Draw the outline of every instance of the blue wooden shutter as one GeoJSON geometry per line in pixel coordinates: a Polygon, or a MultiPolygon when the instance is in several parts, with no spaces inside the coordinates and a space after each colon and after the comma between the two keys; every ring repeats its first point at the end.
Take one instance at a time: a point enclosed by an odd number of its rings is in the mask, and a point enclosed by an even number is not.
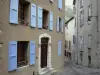
{"type": "Polygon", "coordinates": [[[38,28],[42,28],[42,21],[43,17],[42,13],[43,11],[41,7],[38,7],[38,28]]]}
{"type": "Polygon", "coordinates": [[[10,0],[10,20],[9,18],[10,23],[18,24],[18,8],[19,0],[10,0]]]}
{"type": "Polygon", "coordinates": [[[53,12],[50,12],[50,27],[49,25],[50,30],[53,30],[53,12]]]}
{"type": "Polygon", "coordinates": [[[30,65],[36,64],[35,63],[36,51],[36,46],[34,41],[30,41],[30,65]]]}
{"type": "Polygon", "coordinates": [[[62,34],[64,30],[64,19],[62,19],[62,34]]]}
{"type": "Polygon", "coordinates": [[[36,27],[36,5],[35,4],[31,4],[31,27],[36,27]]]}
{"type": "Polygon", "coordinates": [[[57,17],[57,32],[59,32],[59,17],[57,17]]]}
{"type": "Polygon", "coordinates": [[[60,0],[60,9],[62,9],[62,0],[60,0]]]}
{"type": "Polygon", "coordinates": [[[58,56],[61,56],[62,48],[62,41],[58,41],[58,56]]]}
{"type": "Polygon", "coordinates": [[[61,9],[62,9],[62,0],[58,0],[58,8],[61,9]]]}
{"type": "Polygon", "coordinates": [[[12,71],[16,69],[17,67],[17,42],[16,41],[13,41],[9,42],[9,57],[8,55],[9,62],[8,67],[8,71],[12,71]]]}

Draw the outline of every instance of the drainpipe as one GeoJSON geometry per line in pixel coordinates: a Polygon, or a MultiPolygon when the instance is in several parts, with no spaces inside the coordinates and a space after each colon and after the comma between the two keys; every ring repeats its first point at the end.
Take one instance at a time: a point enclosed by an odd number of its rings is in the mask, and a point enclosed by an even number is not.
{"type": "Polygon", "coordinates": [[[76,2],[77,6],[77,16],[76,14],[77,20],[77,63],[75,64],[78,64],[78,1],[76,2]]]}
{"type": "Polygon", "coordinates": [[[95,1],[97,1],[96,5],[97,3],[97,18],[96,16],[97,22],[97,68],[99,68],[99,53],[98,55],[99,49],[99,42],[100,44],[99,39],[99,34],[100,30],[99,30],[98,17],[98,0],[95,1]]]}

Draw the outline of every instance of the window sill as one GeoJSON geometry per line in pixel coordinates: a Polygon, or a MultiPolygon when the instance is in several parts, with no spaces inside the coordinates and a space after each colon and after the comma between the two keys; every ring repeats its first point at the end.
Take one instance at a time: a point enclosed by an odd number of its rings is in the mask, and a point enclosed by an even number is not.
{"type": "Polygon", "coordinates": [[[29,65],[25,65],[27,66],[19,67],[16,69],[18,70],[29,67],[29,65]]]}

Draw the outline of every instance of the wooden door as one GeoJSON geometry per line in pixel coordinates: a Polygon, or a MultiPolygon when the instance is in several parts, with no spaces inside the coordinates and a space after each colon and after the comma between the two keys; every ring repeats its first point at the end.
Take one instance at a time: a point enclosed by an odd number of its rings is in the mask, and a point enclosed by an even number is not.
{"type": "Polygon", "coordinates": [[[43,68],[47,67],[47,57],[48,45],[48,38],[42,38],[41,43],[41,68],[43,68]]]}

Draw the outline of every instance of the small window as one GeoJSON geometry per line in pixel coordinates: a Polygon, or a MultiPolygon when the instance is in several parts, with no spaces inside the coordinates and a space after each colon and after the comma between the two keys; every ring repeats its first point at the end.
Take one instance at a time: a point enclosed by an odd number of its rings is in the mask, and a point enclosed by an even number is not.
{"type": "Polygon", "coordinates": [[[91,37],[92,39],[91,35],[88,35],[88,45],[91,46],[91,39],[92,41],[91,37]]]}
{"type": "Polygon", "coordinates": [[[73,36],[73,44],[77,43],[76,42],[76,39],[74,34],[73,36]]]}
{"type": "Polygon", "coordinates": [[[65,48],[68,48],[68,41],[65,41],[65,48]]]}
{"type": "Polygon", "coordinates": [[[73,10],[73,14],[76,14],[76,7],[74,5],[73,10]]]}
{"type": "Polygon", "coordinates": [[[84,11],[83,9],[80,13],[80,26],[81,28],[84,24],[84,11]]]}
{"type": "Polygon", "coordinates": [[[61,32],[61,18],[59,16],[59,32],[61,32]]]}
{"type": "Polygon", "coordinates": [[[83,62],[83,53],[84,52],[80,51],[80,61],[83,62]]]}
{"type": "Polygon", "coordinates": [[[28,12],[29,14],[28,10],[29,6],[29,2],[28,2],[24,0],[19,0],[19,16],[18,14],[19,18],[19,23],[22,25],[26,25],[27,27],[28,23],[28,12]]]}
{"type": "Polygon", "coordinates": [[[83,0],[80,0],[80,8],[84,7],[83,6],[83,0]]]}
{"type": "Polygon", "coordinates": [[[42,22],[43,20],[42,24],[43,22],[42,26],[43,24],[42,28],[44,29],[48,29],[48,21],[49,11],[48,11],[44,9],[43,10],[43,18],[42,22]]]}
{"type": "Polygon", "coordinates": [[[83,50],[84,46],[84,40],[83,36],[80,36],[80,50],[83,50]]]}
{"type": "Polygon", "coordinates": [[[76,17],[75,19],[75,28],[76,26],[76,17]]]}
{"type": "Polygon", "coordinates": [[[21,67],[27,65],[28,61],[27,55],[28,47],[28,43],[30,42],[26,41],[18,41],[17,50],[18,50],[17,53],[17,67],[21,67]]]}
{"type": "Polygon", "coordinates": [[[91,3],[88,8],[88,21],[91,21],[92,11],[92,10],[91,6],[92,8],[91,3]]]}
{"type": "Polygon", "coordinates": [[[69,49],[71,49],[71,41],[69,41],[69,49]]]}

